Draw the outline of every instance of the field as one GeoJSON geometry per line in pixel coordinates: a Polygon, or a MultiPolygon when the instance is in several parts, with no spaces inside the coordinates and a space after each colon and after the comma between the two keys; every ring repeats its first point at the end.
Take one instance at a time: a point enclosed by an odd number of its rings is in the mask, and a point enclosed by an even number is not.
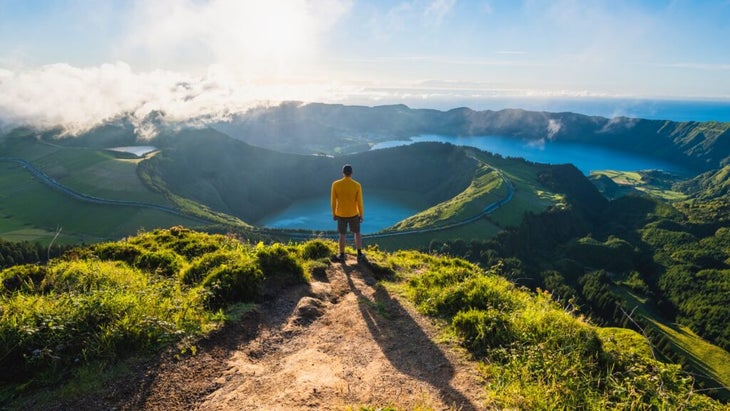
{"type": "Polygon", "coordinates": [[[591,178],[596,179],[601,176],[605,176],[611,180],[617,185],[617,190],[610,196],[615,197],[624,195],[633,191],[639,191],[651,195],[652,197],[659,198],[669,201],[676,201],[686,199],[685,195],[672,189],[672,183],[674,180],[669,176],[661,176],[665,178],[652,178],[651,172],[636,172],[603,170],[591,172],[591,178]]]}
{"type": "MultiPolygon", "coordinates": [[[[69,244],[90,243],[121,238],[136,233],[140,230],[171,226],[180,224],[191,227],[201,227],[200,222],[161,211],[136,207],[95,204],[72,198],[46,185],[17,163],[1,162],[2,172],[0,176],[0,237],[14,241],[38,241],[45,244],[52,240],[57,230],[61,230],[56,242],[69,244]]],[[[76,191],[102,198],[166,204],[163,197],[146,189],[137,178],[134,172],[134,164],[126,160],[120,160],[96,151],[79,152],[75,149],[67,149],[36,145],[45,154],[37,158],[39,165],[51,167],[47,174],[58,181],[63,181],[76,191]]]]}
{"type": "MultiPolygon", "coordinates": [[[[665,321],[643,302],[641,298],[622,287],[618,287],[614,290],[621,295],[628,304],[628,308],[632,310],[636,307],[636,314],[648,321],[649,326],[662,335],[668,340],[674,350],[683,357],[687,359],[689,365],[698,376],[706,376],[718,384],[713,386],[730,387],[730,353],[706,341],[684,326],[665,321]]],[[[725,388],[723,397],[726,399],[730,398],[730,392],[725,388]]]]}

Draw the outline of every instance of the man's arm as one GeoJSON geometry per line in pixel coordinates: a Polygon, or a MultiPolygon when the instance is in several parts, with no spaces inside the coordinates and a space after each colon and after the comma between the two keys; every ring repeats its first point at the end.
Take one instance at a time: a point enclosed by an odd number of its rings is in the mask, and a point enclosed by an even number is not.
{"type": "Polygon", "coordinates": [[[359,190],[357,198],[358,196],[358,207],[360,219],[361,222],[364,218],[364,213],[363,196],[362,189],[360,185],[359,190]]]}
{"type": "Polygon", "coordinates": [[[331,187],[331,210],[333,218],[333,220],[336,220],[336,214],[335,214],[337,202],[337,198],[335,190],[335,184],[333,183],[331,187]]]}

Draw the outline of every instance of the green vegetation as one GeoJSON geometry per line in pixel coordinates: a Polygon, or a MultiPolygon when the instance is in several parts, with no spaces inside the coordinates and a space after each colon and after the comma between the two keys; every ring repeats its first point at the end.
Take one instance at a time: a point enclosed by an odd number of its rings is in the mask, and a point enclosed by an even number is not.
{"type": "Polygon", "coordinates": [[[680,367],[655,360],[648,342],[639,334],[628,329],[598,328],[562,308],[547,292],[529,293],[517,287],[500,276],[502,268],[497,266],[486,271],[463,260],[445,258],[406,251],[375,257],[376,264],[394,267],[404,281],[393,286],[409,297],[421,312],[444,321],[453,338],[460,342],[480,361],[492,407],[515,409],[699,409],[725,409],[722,405],[694,392],[691,377],[681,371],[680,367]]]}
{"type": "Polygon", "coordinates": [[[686,366],[688,370],[704,377],[698,379],[698,385],[726,399],[730,396],[726,388],[730,385],[726,372],[716,370],[727,369],[727,359],[704,347],[711,343],[719,350],[728,350],[730,309],[727,298],[730,293],[730,237],[724,214],[720,213],[718,218],[708,218],[718,201],[725,201],[722,195],[726,181],[721,172],[709,173],[702,180],[708,182],[701,191],[705,194],[673,203],[654,199],[644,194],[623,196],[609,202],[602,201],[574,179],[568,171],[554,168],[541,180],[548,186],[554,185],[556,191],[565,193],[566,204],[538,215],[528,215],[520,226],[508,229],[488,241],[434,241],[428,248],[432,251],[466,258],[486,268],[497,267],[502,275],[534,290],[548,289],[560,304],[578,309],[600,324],[621,326],[652,331],[647,335],[661,354],[686,366]],[[648,308],[633,318],[629,314],[636,306],[635,301],[620,290],[626,287],[643,299],[642,305],[648,308]],[[681,330],[684,325],[701,337],[690,343],[671,330],[681,330]]]}
{"type": "MultiPolygon", "coordinates": [[[[91,243],[119,238],[136,233],[140,230],[183,224],[195,227],[204,225],[199,221],[149,208],[96,204],[74,198],[50,187],[16,162],[0,161],[3,170],[0,174],[0,237],[15,241],[38,241],[45,244],[51,243],[60,227],[60,232],[55,242],[65,244],[91,243]]],[[[134,161],[117,159],[105,152],[90,148],[67,147],[46,141],[32,133],[26,134],[18,130],[0,142],[0,157],[22,158],[31,161],[48,176],[84,194],[107,199],[170,206],[174,204],[144,185],[137,175],[134,161]]]]}
{"type": "Polygon", "coordinates": [[[49,247],[37,243],[32,243],[27,241],[15,242],[7,241],[0,239],[0,269],[10,267],[16,265],[26,264],[45,263],[50,258],[57,257],[70,248],[70,246],[61,246],[55,243],[49,247]]]}
{"type": "Polygon", "coordinates": [[[163,149],[159,154],[140,163],[139,172],[146,183],[184,208],[183,200],[215,212],[232,216],[247,222],[258,221],[267,214],[286,207],[293,201],[318,196],[328,196],[331,182],[340,176],[342,164],[348,162],[355,165],[355,177],[366,187],[376,187],[381,190],[416,193],[415,197],[422,199],[424,208],[446,201],[464,190],[471,182],[477,162],[468,155],[465,149],[449,145],[435,143],[368,152],[336,158],[279,153],[248,145],[212,130],[197,130],[162,136],[155,142],[163,149]]]}
{"type": "Polygon", "coordinates": [[[677,207],[682,210],[693,222],[727,222],[730,218],[730,174],[730,164],[720,169],[709,171],[696,177],[677,184],[674,187],[690,196],[687,200],[677,204],[677,207]]]}
{"type": "MultiPolygon", "coordinates": [[[[275,289],[308,281],[313,270],[325,264],[336,246],[332,241],[315,240],[295,245],[246,243],[230,236],[204,234],[177,227],[77,249],[44,265],[17,265],[1,271],[0,364],[5,371],[0,392],[5,404],[47,385],[73,386],[82,391],[65,390],[65,396],[83,395],[83,383],[92,375],[123,372],[118,365],[138,355],[151,355],[167,345],[178,344],[179,350],[195,352],[195,340],[217,328],[249,304],[256,302],[264,286],[275,289]]],[[[498,265],[488,270],[463,260],[407,251],[386,253],[372,247],[368,251],[372,271],[379,277],[390,279],[383,285],[408,297],[421,312],[442,321],[444,336],[462,344],[479,363],[491,407],[519,409],[723,409],[722,405],[694,391],[691,378],[680,367],[655,360],[644,337],[630,330],[597,327],[563,308],[546,292],[531,293],[500,277],[503,268],[498,265]]]]}
{"type": "MultiPolygon", "coordinates": [[[[447,332],[481,361],[493,406],[520,409],[582,408],[699,409],[718,406],[694,390],[699,389],[725,401],[730,395],[728,370],[730,303],[730,203],[728,199],[730,165],[685,181],[654,171],[631,173],[604,171],[593,176],[593,185],[573,166],[548,166],[443,144],[423,144],[333,158],[274,153],[246,145],[211,130],[186,131],[160,137],[161,153],[144,161],[117,158],[96,148],[129,138],[111,128],[77,140],[57,140],[20,129],[0,140],[1,154],[29,159],[51,177],[79,191],[98,196],[163,204],[221,224],[220,230],[237,231],[253,242],[265,236],[244,223],[304,195],[325,194],[333,175],[345,161],[362,165],[363,184],[417,197],[425,211],[403,222],[398,228],[428,228],[469,218],[507,193],[507,180],[516,188],[509,205],[466,225],[376,240],[384,250],[422,249],[434,254],[462,257],[472,263],[410,251],[370,252],[374,270],[405,281],[391,286],[411,298],[421,311],[447,324],[447,332]],[[660,363],[655,357],[682,365],[660,363]]],[[[72,376],[97,375],[136,355],[147,355],[173,343],[194,351],[194,341],[260,298],[260,291],[273,282],[279,286],[306,281],[311,274],[324,271],[335,244],[319,240],[296,245],[251,245],[228,236],[209,235],[182,229],[156,230],[117,242],[105,242],[155,228],[186,224],[200,229],[200,221],[156,210],[94,204],[73,199],[43,184],[16,163],[2,162],[0,177],[0,234],[5,239],[41,241],[19,245],[0,242],[0,297],[0,367],[11,370],[0,394],[7,399],[72,376]],[[72,243],[96,243],[39,266],[66,249],[72,243]],[[45,249],[57,233],[52,250],[45,249]]],[[[662,138],[673,136],[675,144],[660,148],[663,155],[675,158],[687,150],[694,168],[728,161],[722,154],[726,125],[637,121],[635,131],[660,129],[662,138]],[[720,148],[701,147],[695,138],[720,148]]],[[[351,136],[347,148],[364,144],[363,137],[351,136]]],[[[545,119],[527,115],[537,124],[545,119]]]]}
{"type": "MultiPolygon", "coordinates": [[[[689,365],[692,369],[701,371],[694,376],[699,380],[703,380],[702,385],[714,387],[718,382],[726,386],[730,380],[730,357],[730,353],[708,342],[700,337],[688,327],[672,323],[662,318],[651,305],[647,303],[646,298],[641,298],[637,293],[622,287],[618,287],[613,290],[623,298],[637,320],[644,324],[643,332],[653,340],[661,342],[666,348],[660,351],[670,354],[667,356],[671,361],[689,365]]],[[[722,397],[727,401],[727,397],[722,397]]]]}
{"type": "Polygon", "coordinates": [[[659,198],[669,201],[676,201],[685,199],[687,197],[674,186],[682,180],[678,177],[655,170],[630,172],[620,171],[604,170],[592,172],[589,177],[592,181],[607,198],[614,199],[630,194],[645,193],[655,198],[659,198]]]}
{"type": "Polygon", "coordinates": [[[20,167],[6,163],[0,163],[4,169],[0,176],[0,234],[4,239],[16,241],[37,241],[48,244],[54,237],[59,226],[62,230],[56,241],[65,244],[91,243],[118,238],[133,234],[142,228],[152,228],[185,223],[194,226],[201,226],[201,222],[152,209],[94,204],[71,198],[43,184],[20,167]]]}
{"type": "Polygon", "coordinates": [[[505,197],[508,192],[505,182],[498,171],[487,165],[482,165],[476,171],[471,183],[465,190],[453,197],[404,220],[392,227],[397,230],[428,228],[460,221],[481,213],[486,206],[505,197]]]}
{"type": "Polygon", "coordinates": [[[228,236],[204,234],[177,227],[166,230],[157,230],[116,242],[109,242],[72,250],[45,265],[15,265],[0,272],[0,367],[5,370],[1,377],[3,402],[28,390],[76,378],[94,368],[101,372],[126,358],[155,351],[174,343],[182,343],[183,350],[194,350],[194,340],[224,323],[240,304],[253,303],[258,299],[263,286],[279,287],[308,281],[310,273],[304,270],[305,262],[320,260],[330,245],[320,242],[311,242],[304,246],[249,244],[228,236]]]}

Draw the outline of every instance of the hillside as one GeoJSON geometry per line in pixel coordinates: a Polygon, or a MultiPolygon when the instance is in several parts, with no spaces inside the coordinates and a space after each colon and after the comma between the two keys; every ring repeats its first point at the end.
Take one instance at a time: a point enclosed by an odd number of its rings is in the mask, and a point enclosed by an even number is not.
{"type": "Polygon", "coordinates": [[[647,409],[660,408],[728,409],[693,389],[692,378],[675,365],[656,361],[644,337],[630,330],[596,327],[553,301],[547,293],[530,293],[497,276],[497,268],[485,270],[462,260],[408,251],[384,253],[372,248],[368,250],[369,263],[358,265],[353,258],[342,264],[327,261],[336,244],[320,240],[299,244],[250,244],[231,237],[206,235],[178,227],[76,250],[44,266],[20,265],[0,272],[2,306],[13,308],[0,317],[0,365],[6,370],[0,388],[0,397],[10,408],[57,409],[74,408],[97,409],[244,409],[248,407],[299,409],[493,409],[647,409]]]}
{"type": "Polygon", "coordinates": [[[81,148],[68,148],[46,143],[31,137],[21,137],[0,142],[0,235],[4,240],[21,241],[39,241],[47,245],[55,238],[58,243],[70,244],[91,243],[113,239],[136,233],[141,228],[182,224],[193,227],[203,227],[211,224],[178,211],[173,203],[162,195],[147,188],[139,178],[136,170],[139,159],[122,159],[104,151],[81,148]]]}
{"type": "Polygon", "coordinates": [[[158,188],[197,202],[218,211],[238,217],[247,222],[255,222],[267,214],[284,208],[296,200],[315,197],[328,196],[331,182],[340,177],[341,164],[352,163],[355,167],[357,180],[367,187],[417,194],[425,199],[427,207],[453,197],[468,185],[477,166],[462,148],[440,144],[421,145],[368,152],[338,157],[287,154],[254,147],[212,130],[194,130],[158,137],[157,142],[162,149],[159,154],[142,162],[139,171],[143,178],[153,181],[158,188]]]}
{"type": "Polygon", "coordinates": [[[610,119],[571,113],[534,112],[517,109],[476,111],[466,108],[443,111],[428,109],[411,109],[403,105],[370,107],[317,104],[288,103],[278,106],[253,109],[227,122],[217,123],[215,127],[232,136],[254,145],[287,152],[340,154],[366,150],[374,142],[406,138],[424,134],[436,134],[454,136],[481,136],[496,135],[531,140],[579,142],[607,147],[620,151],[681,164],[694,171],[704,171],[722,166],[730,162],[730,123],[704,122],[678,122],[617,117],[610,119]]]}
{"type": "MultiPolygon", "coordinates": [[[[6,218],[0,221],[0,231],[9,239],[51,242],[61,226],[57,241],[65,243],[96,242],[132,234],[140,230],[181,224],[216,231],[236,231],[260,238],[287,238],[287,232],[267,232],[251,227],[251,223],[296,201],[327,196],[331,181],[338,177],[342,162],[351,162],[356,165],[358,179],[366,188],[379,190],[408,199],[420,212],[407,222],[397,226],[398,230],[427,229],[468,221],[457,228],[429,231],[432,236],[420,235],[400,236],[396,246],[423,246],[434,238],[480,238],[493,235],[504,227],[519,224],[524,212],[539,212],[560,201],[562,194],[542,185],[537,175],[549,166],[509,159],[472,149],[436,143],[424,143],[337,157],[285,154],[251,146],[210,129],[187,129],[162,135],[155,140],[157,150],[141,159],[108,151],[109,145],[124,144],[128,132],[110,126],[80,137],[60,139],[28,130],[18,130],[2,139],[0,159],[9,171],[0,180],[8,199],[1,206],[6,218]],[[479,219],[485,207],[509,195],[510,206],[494,210],[492,220],[479,219]],[[48,213],[47,204],[58,204],[54,213],[48,213]],[[514,194],[507,189],[514,185],[514,194]]],[[[384,237],[382,244],[394,242],[384,237]]]]}

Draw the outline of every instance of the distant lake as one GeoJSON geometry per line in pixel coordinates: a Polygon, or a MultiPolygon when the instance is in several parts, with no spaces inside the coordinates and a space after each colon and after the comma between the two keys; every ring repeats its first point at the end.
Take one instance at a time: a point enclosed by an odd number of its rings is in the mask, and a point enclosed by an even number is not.
{"type": "Polygon", "coordinates": [[[121,147],[116,147],[107,149],[113,151],[130,153],[138,157],[142,157],[149,153],[150,153],[158,149],[153,146],[123,146],[121,147]]]}
{"type": "MultiPolygon", "coordinates": [[[[363,234],[376,232],[388,227],[420,211],[426,207],[425,203],[417,198],[405,198],[401,195],[383,190],[372,190],[367,187],[363,187],[363,192],[365,215],[361,228],[363,234]]],[[[329,193],[325,195],[297,201],[284,210],[270,215],[257,222],[256,225],[272,228],[318,230],[336,230],[336,223],[332,218],[329,193]]]]}
{"type": "Polygon", "coordinates": [[[470,146],[486,151],[499,154],[505,157],[519,157],[534,162],[553,164],[572,163],[586,175],[595,170],[633,171],[637,170],[658,169],[683,175],[687,172],[682,166],[647,157],[629,154],[593,145],[544,140],[533,141],[497,136],[475,136],[463,137],[428,135],[423,135],[404,140],[383,142],[375,145],[371,149],[380,149],[422,142],[443,142],[461,146],[470,146]]]}

